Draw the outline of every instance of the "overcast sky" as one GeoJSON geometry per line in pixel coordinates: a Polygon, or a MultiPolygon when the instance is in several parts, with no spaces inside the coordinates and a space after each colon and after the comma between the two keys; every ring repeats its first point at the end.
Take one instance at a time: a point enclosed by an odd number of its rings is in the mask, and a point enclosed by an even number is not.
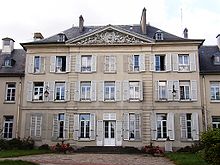
{"type": "Polygon", "coordinates": [[[147,22],[154,26],[171,33],[182,37],[182,32],[185,27],[187,27],[189,31],[189,38],[198,39],[206,39],[205,44],[208,45],[216,45],[216,37],[220,32],[220,0],[142,0],[18,0],[9,0],[5,1],[1,1],[0,18],[0,38],[10,37],[15,40],[17,49],[19,47],[19,43],[27,42],[32,40],[34,32],[41,32],[45,38],[63,31],[73,26],[78,26],[78,17],[82,14],[84,18],[84,25],[106,25],[110,24],[115,25],[130,24],[128,25],[139,24],[142,10],[145,6],[147,10],[147,22]]]}

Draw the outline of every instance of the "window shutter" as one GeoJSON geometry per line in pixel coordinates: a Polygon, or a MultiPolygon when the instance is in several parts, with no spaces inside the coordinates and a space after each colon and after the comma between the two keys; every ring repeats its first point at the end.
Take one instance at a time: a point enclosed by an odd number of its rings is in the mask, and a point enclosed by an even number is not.
{"type": "Polygon", "coordinates": [[[168,83],[167,88],[167,97],[168,101],[172,101],[173,99],[173,81],[172,80],[168,80],[167,83],[168,83]]]}
{"type": "MultiPolygon", "coordinates": [[[[104,56],[104,61],[103,70],[104,72],[108,72],[109,70],[109,66],[110,68],[109,63],[109,58],[108,57],[110,56],[104,56]]],[[[98,58],[103,58],[101,57],[100,57],[98,58]]]]}
{"type": "Polygon", "coordinates": [[[187,139],[187,124],[186,117],[186,113],[181,113],[180,116],[180,127],[181,135],[181,139],[187,139]]]}
{"type": "Polygon", "coordinates": [[[27,101],[30,101],[28,102],[32,101],[33,91],[33,82],[29,81],[27,83],[27,101]]]}
{"type": "Polygon", "coordinates": [[[152,140],[156,140],[157,138],[157,128],[156,117],[156,113],[152,112],[151,115],[150,120],[151,118],[151,138],[152,140]]]}
{"type": "Polygon", "coordinates": [[[196,71],[196,60],[195,53],[191,53],[189,56],[190,60],[189,58],[190,62],[190,71],[196,71]]]}
{"type": "Polygon", "coordinates": [[[113,58],[112,64],[112,68],[113,70],[111,71],[117,72],[117,60],[116,56],[111,57],[113,58]]]}
{"type": "Polygon", "coordinates": [[[173,70],[174,71],[178,71],[179,70],[178,67],[178,54],[172,54],[173,70]]]}
{"type": "Polygon", "coordinates": [[[145,55],[140,55],[140,70],[141,72],[146,70],[145,67],[145,55]]]}
{"type": "Polygon", "coordinates": [[[75,83],[74,94],[74,101],[80,101],[80,81],[76,81],[75,83]]]}
{"type": "Polygon", "coordinates": [[[92,63],[91,70],[92,72],[96,72],[96,62],[97,58],[96,60],[96,55],[92,55],[92,63]]]}
{"type": "Polygon", "coordinates": [[[128,72],[128,56],[127,55],[123,55],[123,69],[125,73],[128,72]]]}
{"type": "Polygon", "coordinates": [[[139,114],[135,114],[135,140],[141,140],[141,115],[139,114]]]}
{"type": "Polygon", "coordinates": [[[125,140],[129,140],[129,113],[124,113],[123,116],[123,139],[125,140]]]}
{"type": "Polygon", "coordinates": [[[75,68],[75,72],[81,72],[81,55],[76,55],[75,68]]]}
{"type": "Polygon", "coordinates": [[[176,96],[174,98],[175,101],[179,101],[180,97],[179,88],[179,81],[177,80],[175,80],[173,81],[174,89],[176,92],[176,96]]]}
{"type": "Polygon", "coordinates": [[[143,81],[140,81],[139,84],[140,85],[139,88],[140,86],[139,91],[140,97],[139,98],[142,102],[143,98],[143,94],[144,96],[143,87],[143,81]]]}
{"type": "Polygon", "coordinates": [[[79,114],[74,114],[74,127],[73,138],[74,140],[78,140],[79,136],[79,114]]]}
{"type": "Polygon", "coordinates": [[[192,114],[192,136],[193,140],[196,140],[194,141],[199,140],[199,117],[198,113],[194,112],[192,114]]]}
{"type": "Polygon", "coordinates": [[[96,82],[95,81],[91,81],[91,101],[96,101],[96,82]]]}
{"type": "Polygon", "coordinates": [[[59,115],[55,114],[53,116],[53,126],[52,139],[54,139],[55,140],[59,138],[59,130],[58,126],[59,128],[58,123],[58,116],[59,115]]]}
{"type": "Polygon", "coordinates": [[[50,72],[55,72],[56,64],[56,56],[51,56],[50,61],[50,72]]]}
{"type": "Polygon", "coordinates": [[[155,55],[150,55],[150,71],[155,71],[155,55]]]}
{"type": "Polygon", "coordinates": [[[195,80],[191,80],[191,100],[193,101],[197,101],[197,81],[195,80]]]}
{"type": "Polygon", "coordinates": [[[174,113],[170,112],[169,114],[168,112],[167,119],[167,129],[168,135],[170,139],[170,140],[174,140],[175,138],[174,123],[174,113]]]}
{"type": "Polygon", "coordinates": [[[121,82],[120,81],[116,81],[115,83],[116,91],[115,89],[116,93],[116,98],[115,96],[116,100],[117,101],[121,101],[121,82]]]}
{"type": "Polygon", "coordinates": [[[155,90],[154,97],[157,102],[159,99],[159,81],[155,81],[155,88],[154,92],[155,90]]]}
{"type": "Polygon", "coordinates": [[[122,144],[122,121],[116,121],[116,146],[121,146],[122,144]]]}
{"type": "Polygon", "coordinates": [[[66,72],[71,72],[71,55],[67,55],[66,58],[66,72]]]}
{"type": "Polygon", "coordinates": [[[70,113],[69,116],[69,139],[73,139],[74,129],[74,114],[70,113]]]}
{"type": "Polygon", "coordinates": [[[65,117],[65,124],[64,122],[65,126],[64,124],[64,130],[65,134],[64,135],[65,139],[69,139],[69,114],[66,114],[65,117]]]}
{"type": "Polygon", "coordinates": [[[128,56],[128,60],[127,58],[128,62],[128,72],[132,72],[133,70],[133,55],[128,56]]]}
{"type": "Polygon", "coordinates": [[[70,101],[70,83],[69,82],[65,82],[65,101],[70,101]]]}
{"type": "MultiPolygon", "coordinates": [[[[48,125],[47,124],[48,120],[47,122],[48,117],[47,119],[48,114],[44,113],[42,113],[42,121],[41,128],[42,132],[41,135],[42,139],[46,139],[47,134],[48,130],[48,125]]],[[[51,130],[49,127],[50,131],[51,131],[51,130]]]]}
{"type": "Polygon", "coordinates": [[[40,72],[43,73],[45,72],[45,57],[42,57],[41,55],[40,60],[40,72]]]}
{"type": "Polygon", "coordinates": [[[129,91],[129,81],[128,80],[124,80],[123,83],[123,100],[125,101],[129,100],[129,94],[130,96],[129,91]]]}
{"type": "Polygon", "coordinates": [[[55,83],[56,82],[52,81],[50,82],[49,83],[49,101],[54,101],[54,93],[55,83]]]}
{"type": "Polygon", "coordinates": [[[28,137],[30,136],[31,119],[31,114],[30,113],[26,113],[25,126],[25,135],[23,136],[28,137]]]}
{"type": "Polygon", "coordinates": [[[30,137],[34,138],[36,136],[35,131],[36,127],[35,129],[36,123],[36,116],[35,115],[31,115],[31,119],[30,123],[31,121],[30,126],[31,124],[30,129],[30,137]]]}
{"type": "Polygon", "coordinates": [[[28,59],[28,73],[34,73],[34,56],[30,56],[26,59],[28,59]]]}
{"type": "Polygon", "coordinates": [[[95,113],[91,113],[90,116],[90,140],[95,140],[96,133],[95,128],[95,113]]]}
{"type": "Polygon", "coordinates": [[[41,138],[41,134],[42,124],[42,114],[37,114],[36,117],[36,135],[35,133],[36,138],[41,138]]]}
{"type": "Polygon", "coordinates": [[[99,87],[98,91],[100,91],[98,93],[99,101],[104,101],[104,81],[100,81],[99,83],[99,87]]]}
{"type": "Polygon", "coordinates": [[[102,120],[98,120],[97,123],[97,146],[102,146],[103,144],[103,121],[102,120]]]}
{"type": "Polygon", "coordinates": [[[171,71],[171,54],[166,54],[165,59],[165,60],[166,66],[165,64],[166,68],[166,71],[171,71]]]}

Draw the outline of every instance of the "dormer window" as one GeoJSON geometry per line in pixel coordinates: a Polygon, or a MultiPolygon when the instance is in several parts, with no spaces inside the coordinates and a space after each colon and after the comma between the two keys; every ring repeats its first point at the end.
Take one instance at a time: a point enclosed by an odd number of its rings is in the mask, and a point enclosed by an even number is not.
{"type": "Polygon", "coordinates": [[[163,35],[162,31],[158,30],[155,34],[155,39],[158,40],[163,40],[163,35]]]}
{"type": "Polygon", "coordinates": [[[59,32],[57,41],[60,42],[65,42],[66,40],[66,35],[64,33],[60,33],[59,32]]]}
{"type": "Polygon", "coordinates": [[[4,67],[11,67],[15,64],[15,60],[8,58],[6,58],[4,62],[4,67]]]}
{"type": "Polygon", "coordinates": [[[213,60],[215,61],[213,61],[215,65],[220,65],[220,56],[214,56],[213,60]]]}

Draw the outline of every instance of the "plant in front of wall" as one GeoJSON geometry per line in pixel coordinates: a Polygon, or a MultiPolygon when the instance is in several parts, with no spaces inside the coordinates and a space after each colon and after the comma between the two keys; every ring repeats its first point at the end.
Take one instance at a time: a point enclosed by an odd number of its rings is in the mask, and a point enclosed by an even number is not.
{"type": "Polygon", "coordinates": [[[164,153],[159,146],[153,146],[151,142],[150,145],[144,146],[142,149],[143,152],[149,154],[153,155],[154,156],[164,156],[164,153]]]}
{"type": "Polygon", "coordinates": [[[51,146],[51,151],[57,153],[64,153],[64,154],[73,152],[74,151],[73,147],[71,147],[69,143],[67,143],[65,144],[63,140],[61,143],[57,143],[56,145],[51,146]]]}

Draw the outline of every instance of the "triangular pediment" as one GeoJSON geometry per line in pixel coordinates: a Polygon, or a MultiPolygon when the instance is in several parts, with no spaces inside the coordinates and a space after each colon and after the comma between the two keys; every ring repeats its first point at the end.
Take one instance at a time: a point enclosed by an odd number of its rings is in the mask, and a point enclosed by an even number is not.
{"type": "Polygon", "coordinates": [[[70,40],[66,42],[70,44],[81,45],[107,45],[132,44],[137,44],[152,43],[153,41],[152,39],[142,35],[135,33],[129,31],[115,26],[109,25],[104,27],[103,27],[92,32],[88,33],[85,34],[76,38],[70,40]]]}

